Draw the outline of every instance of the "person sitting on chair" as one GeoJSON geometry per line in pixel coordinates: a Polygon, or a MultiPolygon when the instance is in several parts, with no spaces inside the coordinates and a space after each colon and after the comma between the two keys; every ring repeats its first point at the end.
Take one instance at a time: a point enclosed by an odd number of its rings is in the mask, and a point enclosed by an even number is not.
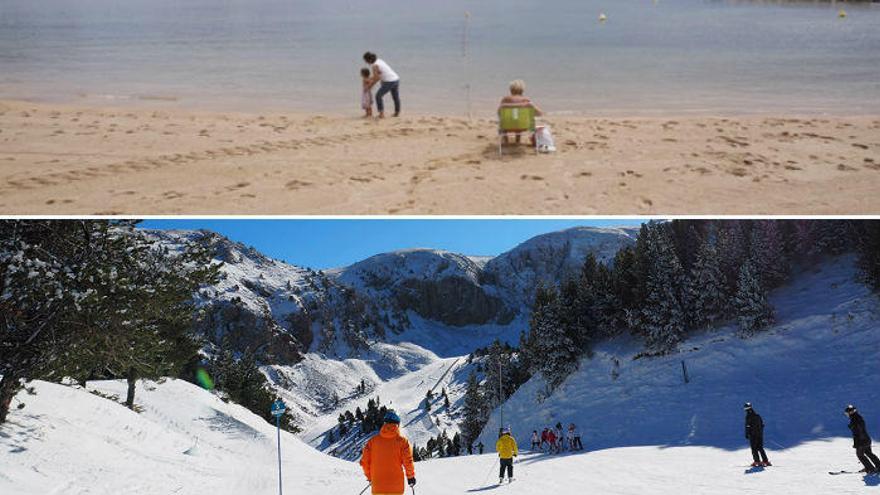
{"type": "MultiPolygon", "coordinates": [[[[524,96],[525,86],[524,81],[518,79],[511,82],[509,86],[509,90],[510,94],[503,97],[499,105],[499,111],[503,108],[509,108],[514,107],[519,108],[526,107],[533,108],[536,116],[543,116],[543,111],[526,96],[524,96]]],[[[520,137],[518,133],[516,137],[516,142],[520,143],[520,137]]],[[[507,141],[506,134],[503,139],[506,144],[507,141]]]]}

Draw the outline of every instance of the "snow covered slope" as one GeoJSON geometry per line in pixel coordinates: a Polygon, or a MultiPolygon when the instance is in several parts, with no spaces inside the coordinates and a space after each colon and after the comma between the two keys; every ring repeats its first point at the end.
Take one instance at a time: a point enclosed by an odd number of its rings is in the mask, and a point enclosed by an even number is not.
{"type": "MultiPolygon", "coordinates": [[[[0,493],[22,495],[112,495],[134,493],[141,495],[272,495],[277,493],[277,467],[274,429],[248,411],[223,402],[207,392],[179,380],[140,388],[138,404],[145,408],[139,415],[120,405],[78,389],[36,381],[36,396],[23,392],[17,397],[28,405],[13,412],[8,423],[0,427],[0,493]]],[[[770,452],[776,466],[764,470],[747,468],[748,453],[744,450],[733,451],[704,446],[647,446],[610,449],[575,455],[554,456],[522,453],[515,464],[516,481],[508,486],[496,487],[497,459],[494,454],[432,460],[416,464],[417,495],[443,495],[499,491],[513,495],[595,493],[629,495],[647,495],[677,493],[724,494],[753,493],[856,494],[877,492],[880,477],[852,474],[830,477],[826,471],[854,467],[855,459],[848,439],[835,438],[807,442],[782,452],[770,452]]],[[[357,494],[367,485],[357,465],[318,453],[292,436],[282,433],[283,479],[285,493],[317,495],[357,494]]],[[[104,381],[96,386],[106,393],[122,393],[124,384],[104,381]]]]}
{"type": "MultiPolygon", "coordinates": [[[[139,385],[137,403],[144,411],[136,414],[119,404],[80,389],[35,381],[36,396],[21,392],[15,402],[24,401],[26,408],[12,412],[7,424],[0,427],[0,493],[21,495],[138,494],[277,494],[276,432],[272,425],[240,406],[225,403],[215,396],[189,383],[178,380],[170,380],[162,384],[139,385]]],[[[282,432],[282,456],[286,484],[292,494],[307,490],[312,493],[356,493],[365,485],[357,466],[322,454],[307,446],[292,435],[282,432]]],[[[94,382],[94,387],[104,393],[125,396],[124,382],[94,382]]]]}
{"type": "Polygon", "coordinates": [[[411,441],[423,447],[429,438],[437,436],[445,430],[450,437],[458,431],[461,418],[458,412],[464,395],[467,376],[472,367],[466,364],[465,357],[457,357],[436,360],[430,364],[396,379],[381,383],[368,394],[343,406],[319,419],[300,435],[303,440],[325,452],[332,452],[341,457],[354,460],[358,458],[364,442],[362,437],[359,441],[336,439],[332,442],[328,441],[327,432],[336,425],[338,414],[347,410],[354,411],[357,406],[366,411],[366,406],[369,399],[378,397],[383,405],[395,409],[401,418],[401,423],[411,441]],[[425,396],[429,389],[436,394],[429,413],[424,407],[425,396]],[[450,400],[450,409],[446,410],[438,394],[445,388],[450,400]]]}
{"type": "MultiPolygon", "coordinates": [[[[766,446],[773,451],[848,434],[843,409],[849,402],[858,405],[875,435],[880,435],[880,311],[877,298],[856,280],[853,256],[845,256],[823,263],[770,295],[776,309],[777,324],[753,338],[741,339],[733,327],[724,327],[690,339],[682,344],[680,353],[664,357],[632,359],[642,349],[640,344],[623,338],[598,346],[592,359],[583,360],[579,369],[548,397],[543,379],[536,377],[524,384],[504,406],[504,423],[512,426],[519,441],[525,443],[531,430],[572,421],[580,427],[587,449],[604,449],[638,445],[675,446],[697,445],[736,450],[745,447],[742,404],[751,401],[766,423],[766,446]],[[683,383],[682,360],[686,365],[690,383],[683,383]]],[[[483,434],[484,443],[491,441],[499,423],[500,411],[496,410],[483,434]]]]}

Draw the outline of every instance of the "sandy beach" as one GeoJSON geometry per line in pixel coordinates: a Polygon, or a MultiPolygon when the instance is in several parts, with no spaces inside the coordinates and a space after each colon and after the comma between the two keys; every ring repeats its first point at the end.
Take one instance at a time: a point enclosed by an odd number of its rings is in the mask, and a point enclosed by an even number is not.
{"type": "Polygon", "coordinates": [[[555,154],[538,155],[526,146],[506,149],[503,158],[498,156],[494,119],[419,115],[370,122],[353,115],[235,114],[137,108],[102,108],[10,101],[0,102],[0,214],[131,214],[776,214],[878,214],[880,205],[880,117],[753,116],[735,117],[626,118],[548,117],[559,149],[555,154]]]}

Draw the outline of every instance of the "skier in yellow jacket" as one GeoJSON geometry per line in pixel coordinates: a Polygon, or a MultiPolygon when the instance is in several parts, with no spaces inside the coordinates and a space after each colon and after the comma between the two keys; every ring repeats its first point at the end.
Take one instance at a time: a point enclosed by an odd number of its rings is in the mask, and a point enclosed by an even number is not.
{"type": "Polygon", "coordinates": [[[507,468],[508,482],[513,482],[513,457],[518,456],[518,449],[516,441],[510,434],[509,428],[503,429],[501,437],[496,441],[496,447],[500,460],[499,484],[503,483],[505,468],[507,468]]]}

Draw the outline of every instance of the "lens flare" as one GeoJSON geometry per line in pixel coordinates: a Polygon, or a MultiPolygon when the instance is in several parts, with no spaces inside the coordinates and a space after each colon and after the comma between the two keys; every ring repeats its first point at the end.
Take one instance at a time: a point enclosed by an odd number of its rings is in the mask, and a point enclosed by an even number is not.
{"type": "Polygon", "coordinates": [[[197,381],[204,389],[209,390],[214,390],[214,383],[207,371],[200,367],[196,372],[196,377],[197,381]]]}

